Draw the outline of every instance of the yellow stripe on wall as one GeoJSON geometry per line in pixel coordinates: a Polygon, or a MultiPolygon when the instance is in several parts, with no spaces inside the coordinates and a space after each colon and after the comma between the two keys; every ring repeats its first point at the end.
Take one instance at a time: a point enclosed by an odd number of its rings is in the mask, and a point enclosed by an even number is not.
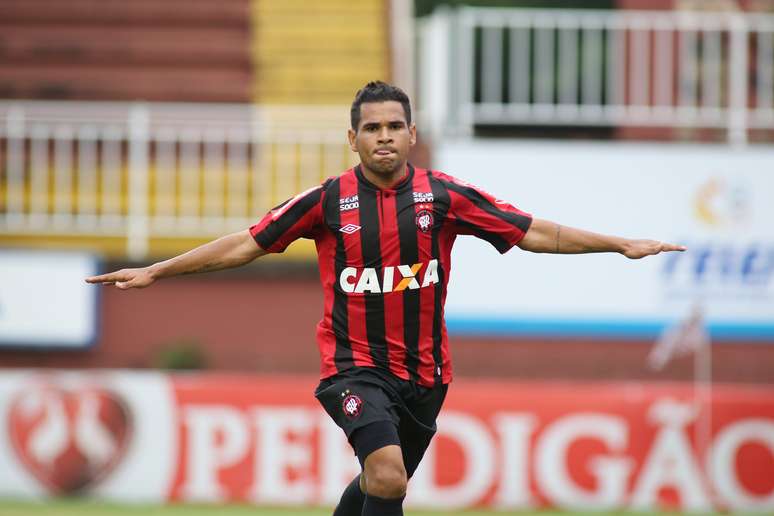
{"type": "Polygon", "coordinates": [[[253,101],[263,104],[348,104],[357,90],[370,80],[389,80],[388,13],[386,0],[322,0],[315,2],[304,0],[251,0],[251,11],[253,36],[251,54],[255,70],[253,101]]]}

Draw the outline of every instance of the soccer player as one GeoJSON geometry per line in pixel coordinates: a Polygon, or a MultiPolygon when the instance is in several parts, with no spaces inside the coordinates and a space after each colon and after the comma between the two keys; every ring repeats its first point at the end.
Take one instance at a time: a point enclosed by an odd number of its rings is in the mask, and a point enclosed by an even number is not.
{"type": "Polygon", "coordinates": [[[324,294],[324,315],[317,327],[317,341],[321,358],[321,381],[314,394],[329,415],[344,431],[363,469],[345,490],[333,515],[400,516],[406,488],[436,430],[435,421],[443,403],[452,372],[443,315],[452,246],[457,235],[472,234],[489,242],[502,254],[515,245],[526,251],[545,253],[617,252],[633,260],[667,251],[684,251],[684,247],[652,240],[634,240],[583,231],[534,217],[474,186],[438,171],[416,168],[406,161],[409,151],[417,139],[407,95],[399,88],[380,82],[370,82],[357,93],[351,108],[351,127],[347,133],[351,149],[359,154],[361,164],[280,204],[249,229],[222,237],[171,259],[142,268],[127,269],[88,278],[89,283],[114,284],[118,289],[143,288],[164,277],[238,267],[268,253],[280,253],[297,238],[315,239],[324,294]]]}

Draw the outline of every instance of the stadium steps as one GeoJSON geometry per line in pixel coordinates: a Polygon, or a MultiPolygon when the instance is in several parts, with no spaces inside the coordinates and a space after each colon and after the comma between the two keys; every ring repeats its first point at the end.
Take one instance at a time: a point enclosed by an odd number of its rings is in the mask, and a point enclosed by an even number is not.
{"type": "Polygon", "coordinates": [[[226,0],[218,3],[207,0],[67,0],[5,0],[0,3],[0,98],[82,100],[214,101],[243,102],[251,99],[252,68],[250,54],[249,0],[226,0]]]}
{"type": "Polygon", "coordinates": [[[1,36],[4,44],[0,49],[2,59],[20,63],[35,61],[43,65],[49,62],[58,62],[76,60],[94,65],[121,63],[127,65],[156,66],[199,65],[206,62],[210,66],[249,66],[249,57],[244,49],[250,41],[247,32],[218,27],[196,28],[196,37],[192,37],[191,29],[183,27],[141,27],[123,26],[111,27],[102,25],[76,24],[65,25],[53,23],[4,27],[1,36]]]}
{"type": "Polygon", "coordinates": [[[0,4],[0,21],[4,24],[44,24],[48,23],[67,24],[121,25],[162,26],[178,25],[187,26],[197,25],[206,27],[227,26],[243,28],[248,16],[248,0],[160,0],[3,0],[0,4]]]}

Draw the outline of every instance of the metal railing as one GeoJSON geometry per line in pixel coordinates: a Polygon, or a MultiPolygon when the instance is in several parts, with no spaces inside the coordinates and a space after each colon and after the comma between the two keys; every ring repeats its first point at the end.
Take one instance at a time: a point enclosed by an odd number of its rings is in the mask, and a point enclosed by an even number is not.
{"type": "Polygon", "coordinates": [[[749,129],[774,128],[774,15],[728,12],[553,10],[466,8],[455,10],[441,9],[420,23],[419,91],[424,121],[434,134],[472,134],[476,125],[577,125],[702,127],[727,129],[729,143],[745,144],[749,129]]]}
{"type": "Polygon", "coordinates": [[[346,116],[347,108],[304,108],[305,130],[275,123],[270,112],[251,105],[215,105],[49,102],[0,102],[0,235],[66,235],[126,238],[128,256],[134,260],[146,257],[150,238],[206,238],[247,227],[275,204],[349,167],[356,159],[346,144],[344,128],[332,131],[327,114],[335,110],[346,116]]]}

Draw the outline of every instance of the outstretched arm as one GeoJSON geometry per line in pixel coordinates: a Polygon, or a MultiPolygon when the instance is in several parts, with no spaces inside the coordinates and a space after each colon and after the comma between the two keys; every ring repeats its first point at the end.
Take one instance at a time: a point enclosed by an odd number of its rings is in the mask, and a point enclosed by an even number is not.
{"type": "Polygon", "coordinates": [[[267,253],[258,246],[248,230],[244,230],[224,236],[173,258],[142,268],[125,269],[101,275],[86,278],[87,283],[114,284],[118,289],[143,288],[148,286],[158,279],[178,275],[212,271],[235,267],[246,264],[267,253]]]}
{"type": "Polygon", "coordinates": [[[542,219],[534,219],[528,231],[518,245],[522,249],[529,251],[541,253],[572,254],[606,252],[616,252],[632,259],[637,259],[662,252],[677,251],[685,251],[686,247],[652,240],[630,239],[620,237],[603,235],[566,226],[542,219]]]}

